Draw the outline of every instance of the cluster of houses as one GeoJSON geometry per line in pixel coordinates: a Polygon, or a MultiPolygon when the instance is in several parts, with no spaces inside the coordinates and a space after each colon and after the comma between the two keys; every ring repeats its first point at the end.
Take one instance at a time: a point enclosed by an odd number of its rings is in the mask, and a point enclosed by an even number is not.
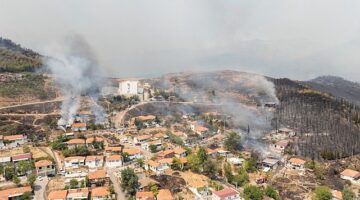
{"type": "Polygon", "coordinates": [[[9,135],[3,136],[5,135],[0,135],[0,149],[7,149],[11,148],[18,147],[26,143],[27,143],[27,137],[25,135],[19,134],[17,135],[9,135]]]}
{"type": "Polygon", "coordinates": [[[110,192],[108,187],[97,187],[95,188],[81,188],[77,189],[59,190],[50,192],[48,196],[48,200],[90,200],[103,200],[114,199],[114,197],[110,192]]]}

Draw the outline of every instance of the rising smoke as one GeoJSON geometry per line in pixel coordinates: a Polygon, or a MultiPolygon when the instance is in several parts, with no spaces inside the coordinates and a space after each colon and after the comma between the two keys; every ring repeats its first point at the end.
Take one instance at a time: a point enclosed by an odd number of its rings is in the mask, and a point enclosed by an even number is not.
{"type": "Polygon", "coordinates": [[[264,107],[265,103],[274,103],[278,105],[279,101],[276,95],[274,84],[268,80],[263,76],[255,74],[232,71],[219,71],[221,72],[203,73],[198,73],[182,76],[184,80],[181,81],[176,78],[169,78],[174,82],[187,82],[179,87],[174,87],[174,83],[163,83],[174,88],[179,95],[186,101],[210,102],[220,107],[219,111],[231,117],[229,123],[233,129],[237,130],[242,137],[244,146],[253,148],[265,154],[266,152],[265,145],[259,142],[262,137],[272,129],[271,124],[273,116],[272,110],[264,107]]]}
{"type": "Polygon", "coordinates": [[[102,74],[95,56],[87,42],[79,35],[69,37],[59,46],[58,46],[51,51],[53,57],[46,58],[44,63],[54,75],[56,81],[60,87],[65,98],[61,107],[61,118],[58,122],[58,125],[70,125],[74,122],[74,117],[80,107],[81,96],[85,95],[89,96],[92,102],[91,105],[91,109],[96,118],[96,122],[104,122],[104,111],[102,107],[97,104],[98,96],[101,86],[103,82],[102,78],[102,74]]]}

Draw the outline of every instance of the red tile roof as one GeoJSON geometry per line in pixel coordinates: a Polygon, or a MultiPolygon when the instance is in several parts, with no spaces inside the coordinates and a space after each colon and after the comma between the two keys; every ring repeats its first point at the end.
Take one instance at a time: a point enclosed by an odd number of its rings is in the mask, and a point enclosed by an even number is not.
{"type": "Polygon", "coordinates": [[[49,166],[53,165],[52,161],[46,160],[41,160],[35,163],[35,167],[42,167],[49,166]]]}
{"type": "Polygon", "coordinates": [[[224,189],[219,191],[215,191],[212,193],[221,199],[221,200],[225,200],[225,198],[233,196],[238,194],[238,192],[230,188],[226,188],[224,189]]]}
{"type": "Polygon", "coordinates": [[[49,193],[48,198],[50,200],[66,199],[66,197],[68,193],[68,191],[66,190],[60,190],[56,191],[53,191],[49,193]]]}

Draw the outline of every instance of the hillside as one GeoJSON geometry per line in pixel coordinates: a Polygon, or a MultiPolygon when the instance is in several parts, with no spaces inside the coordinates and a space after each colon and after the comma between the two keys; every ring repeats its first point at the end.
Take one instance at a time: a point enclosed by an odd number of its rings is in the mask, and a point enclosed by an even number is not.
{"type": "Polygon", "coordinates": [[[298,134],[298,139],[294,146],[293,153],[316,159],[333,159],[345,157],[360,153],[360,127],[360,112],[359,108],[340,96],[335,85],[332,94],[327,90],[316,87],[312,87],[310,84],[284,79],[260,78],[259,75],[233,71],[217,71],[219,72],[196,73],[186,73],[168,74],[156,79],[146,80],[151,82],[155,87],[179,97],[184,100],[198,102],[211,102],[216,104],[220,104],[222,108],[218,110],[224,112],[232,117],[234,128],[245,128],[249,125],[254,135],[258,130],[265,131],[269,129],[267,121],[272,118],[270,124],[273,129],[279,127],[288,127],[296,130],[298,134]],[[269,117],[268,113],[264,112],[261,105],[267,102],[278,101],[273,97],[273,93],[277,96],[279,103],[273,116],[269,117]],[[258,126],[262,127],[257,130],[258,126]],[[270,82],[274,82],[273,86],[270,82]]]}
{"type": "Polygon", "coordinates": [[[19,45],[8,39],[5,39],[0,37],[0,72],[32,72],[34,71],[42,65],[41,59],[41,55],[29,49],[24,48],[19,45]]]}
{"type": "Polygon", "coordinates": [[[329,93],[336,97],[346,99],[346,100],[354,103],[360,106],[360,84],[358,83],[346,80],[340,77],[332,76],[321,76],[309,81],[303,82],[304,84],[321,91],[329,93]]]}

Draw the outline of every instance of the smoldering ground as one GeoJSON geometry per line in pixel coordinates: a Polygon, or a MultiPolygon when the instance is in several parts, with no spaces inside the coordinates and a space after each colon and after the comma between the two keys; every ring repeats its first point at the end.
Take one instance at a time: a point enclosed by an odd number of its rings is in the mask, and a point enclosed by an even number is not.
{"type": "Polygon", "coordinates": [[[90,46],[80,35],[74,35],[64,39],[61,44],[55,45],[48,49],[49,54],[51,57],[44,58],[44,63],[49,70],[55,77],[56,82],[60,87],[65,98],[62,104],[61,111],[61,118],[58,122],[59,125],[73,124],[74,116],[80,107],[80,100],[81,96],[86,95],[90,97],[92,101],[91,108],[92,111],[95,116],[97,122],[100,122],[104,120],[104,109],[96,103],[98,99],[98,95],[103,83],[104,83],[101,69],[95,55],[92,51],[90,46]]]}

